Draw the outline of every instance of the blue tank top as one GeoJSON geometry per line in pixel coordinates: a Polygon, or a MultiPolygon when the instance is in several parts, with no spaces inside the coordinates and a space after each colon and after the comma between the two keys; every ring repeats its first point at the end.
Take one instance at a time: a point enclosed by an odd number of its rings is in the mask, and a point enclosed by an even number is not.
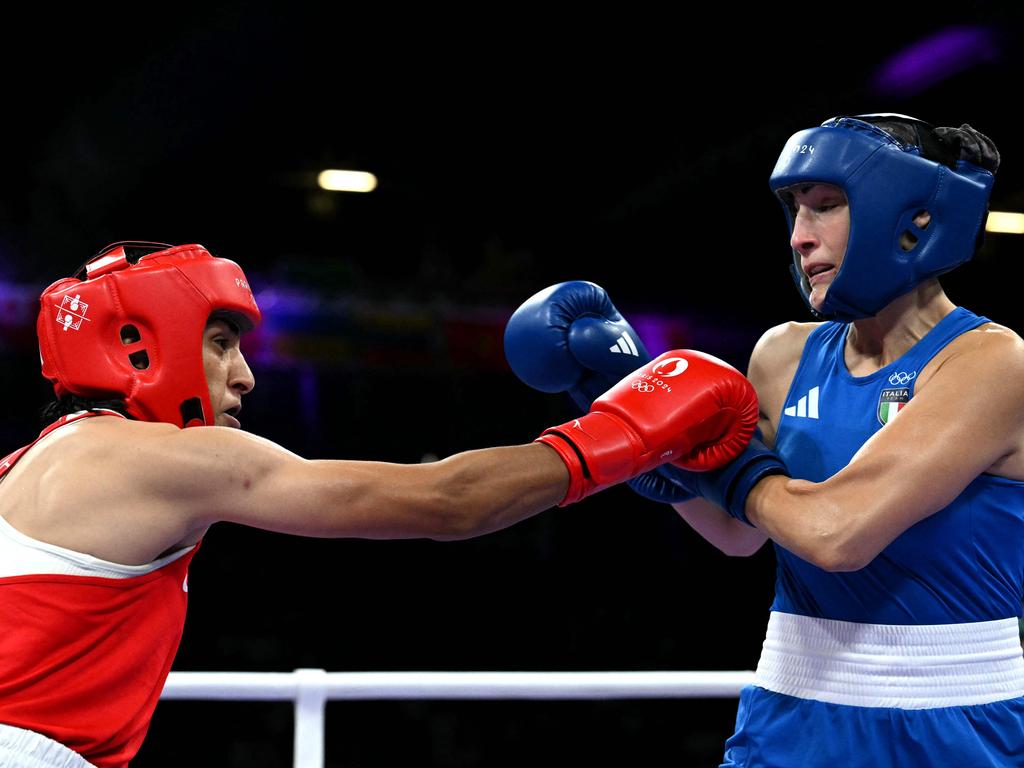
{"type": "MultiPolygon", "coordinates": [[[[903,532],[866,567],[856,572],[830,573],[813,566],[777,544],[777,583],[773,611],[856,622],[883,624],[945,624],[992,620],[1021,615],[1024,574],[1024,482],[983,474],[974,479],[951,504],[903,532]]],[[[866,377],[853,377],[846,368],[844,353],[848,324],[826,321],[809,335],[780,420],[775,448],[785,461],[793,477],[820,482],[844,468],[859,448],[913,397],[916,377],[930,360],[957,336],[990,321],[959,307],[945,317],[901,358],[866,377]]]]}

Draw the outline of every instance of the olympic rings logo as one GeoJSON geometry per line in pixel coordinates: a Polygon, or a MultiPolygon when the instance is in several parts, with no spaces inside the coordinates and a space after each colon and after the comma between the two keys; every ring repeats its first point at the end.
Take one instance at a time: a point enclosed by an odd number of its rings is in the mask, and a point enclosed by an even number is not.
{"type": "Polygon", "coordinates": [[[891,375],[888,380],[891,385],[896,386],[904,386],[917,377],[917,371],[910,373],[902,372],[898,372],[891,375]]]}
{"type": "Polygon", "coordinates": [[[640,380],[634,380],[631,384],[632,389],[641,392],[648,393],[654,391],[654,386],[648,382],[640,380]]]}

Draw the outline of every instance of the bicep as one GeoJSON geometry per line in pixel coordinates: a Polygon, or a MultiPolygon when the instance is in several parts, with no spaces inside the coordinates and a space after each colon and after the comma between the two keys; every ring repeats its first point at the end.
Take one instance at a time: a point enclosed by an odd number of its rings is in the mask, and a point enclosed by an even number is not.
{"type": "Polygon", "coordinates": [[[319,537],[406,538],[434,535],[441,528],[435,516],[444,503],[433,497],[435,484],[430,480],[432,465],[406,465],[377,462],[322,460],[308,460],[295,457],[281,461],[247,487],[237,490],[237,496],[219,512],[220,519],[283,533],[319,537]]]}
{"type": "Polygon", "coordinates": [[[912,525],[951,503],[971,481],[987,470],[1012,447],[1020,433],[1023,403],[1018,381],[999,385],[995,369],[984,375],[985,362],[977,359],[972,366],[965,360],[955,367],[936,373],[924,391],[914,397],[895,419],[864,444],[845,469],[824,484],[839,498],[848,497],[849,501],[873,510],[865,520],[878,531],[879,544],[883,546],[912,525]],[[992,383],[984,393],[977,390],[978,376],[992,383]]]}
{"type": "Polygon", "coordinates": [[[263,438],[235,430],[212,427],[179,431],[162,439],[160,446],[148,446],[163,456],[161,471],[152,474],[148,481],[149,491],[199,528],[222,520],[274,531],[306,536],[390,538],[427,536],[444,526],[435,517],[445,507],[436,496],[432,465],[405,465],[376,462],[307,460],[263,438]]]}

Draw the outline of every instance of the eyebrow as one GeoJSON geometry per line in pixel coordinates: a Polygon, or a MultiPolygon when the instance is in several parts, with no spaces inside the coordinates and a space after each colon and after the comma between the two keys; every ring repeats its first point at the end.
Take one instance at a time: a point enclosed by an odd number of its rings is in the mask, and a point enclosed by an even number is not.
{"type": "Polygon", "coordinates": [[[207,323],[206,332],[213,331],[217,334],[224,333],[224,329],[218,326],[222,325],[225,327],[228,334],[236,338],[241,338],[240,330],[237,325],[226,319],[222,318],[217,318],[207,323]]]}

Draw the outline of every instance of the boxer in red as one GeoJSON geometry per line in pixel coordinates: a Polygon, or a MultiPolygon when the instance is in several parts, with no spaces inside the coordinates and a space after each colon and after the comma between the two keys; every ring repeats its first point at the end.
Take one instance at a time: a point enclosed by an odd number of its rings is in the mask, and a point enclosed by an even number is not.
{"type": "Polygon", "coordinates": [[[551,429],[531,444],[470,451],[427,465],[350,461],[309,461],[238,428],[241,403],[255,381],[240,348],[241,337],[262,319],[247,280],[238,265],[194,245],[118,243],[87,262],[79,277],[61,279],[43,291],[37,327],[43,373],[53,384],[57,400],[47,411],[50,422],[36,441],[0,460],[0,763],[17,768],[127,767],[143,740],[180,640],[186,609],[189,564],[209,526],[223,520],[299,536],[462,539],[498,530],[557,504],[567,504],[668,462],[692,469],[715,467],[741,453],[757,424],[757,402],[749,382],[726,364],[698,353],[672,351],[636,370],[594,402],[589,414],[551,429]]]}

